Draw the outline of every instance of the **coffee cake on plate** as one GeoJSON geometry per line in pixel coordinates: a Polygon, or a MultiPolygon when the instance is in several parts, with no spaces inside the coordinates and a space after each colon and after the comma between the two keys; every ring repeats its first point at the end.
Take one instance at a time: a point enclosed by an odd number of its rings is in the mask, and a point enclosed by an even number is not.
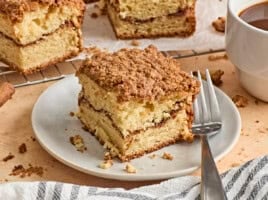
{"type": "Polygon", "coordinates": [[[124,162],[144,154],[161,148],[179,141],[193,142],[193,136],[191,132],[192,116],[192,103],[196,95],[199,91],[199,82],[180,69],[180,65],[177,60],[163,56],[154,46],[150,46],[143,50],[135,49],[123,49],[114,53],[108,53],[102,52],[95,55],[83,63],[77,74],[82,87],[79,97],[79,111],[78,116],[81,121],[98,139],[112,154],[118,157],[124,162]]]}

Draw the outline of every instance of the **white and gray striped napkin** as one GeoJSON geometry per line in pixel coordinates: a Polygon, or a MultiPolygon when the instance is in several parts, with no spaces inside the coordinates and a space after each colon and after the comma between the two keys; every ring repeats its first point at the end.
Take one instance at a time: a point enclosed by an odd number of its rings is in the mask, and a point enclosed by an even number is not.
{"type": "MultiPolygon", "coordinates": [[[[174,178],[155,185],[151,185],[129,190],[127,190],[120,188],[104,188],[85,186],[76,185],[57,182],[17,182],[1,184],[0,187],[0,199],[3,200],[107,200],[165,200],[179,200],[183,199],[192,200],[200,199],[199,193],[200,189],[200,177],[193,177],[187,176],[185,177],[174,178]]],[[[228,171],[221,175],[224,187],[229,200],[236,200],[240,199],[251,200],[268,200],[268,155],[267,155],[248,162],[241,166],[228,171]]]]}

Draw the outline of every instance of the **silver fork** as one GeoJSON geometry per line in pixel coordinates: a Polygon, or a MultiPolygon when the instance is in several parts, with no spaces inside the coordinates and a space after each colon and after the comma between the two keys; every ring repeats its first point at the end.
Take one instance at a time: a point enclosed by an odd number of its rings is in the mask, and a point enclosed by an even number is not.
{"type": "Polygon", "coordinates": [[[198,79],[201,84],[201,88],[200,93],[198,97],[194,103],[194,123],[192,129],[193,133],[199,135],[201,139],[202,151],[201,174],[201,200],[205,200],[209,199],[214,200],[227,200],[227,198],[220,177],[211,152],[208,140],[208,136],[218,133],[222,126],[220,111],[219,106],[212,81],[208,70],[206,70],[206,76],[207,82],[202,83],[200,72],[198,70],[198,79]],[[209,110],[207,105],[211,108],[209,110]]]}

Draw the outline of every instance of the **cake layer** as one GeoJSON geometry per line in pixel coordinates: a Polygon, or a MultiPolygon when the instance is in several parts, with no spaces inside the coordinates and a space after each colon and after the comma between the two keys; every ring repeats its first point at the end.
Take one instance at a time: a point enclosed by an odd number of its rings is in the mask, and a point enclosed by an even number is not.
{"type": "Polygon", "coordinates": [[[44,37],[40,40],[28,45],[24,46],[17,45],[14,41],[6,37],[2,34],[0,34],[0,60],[4,62],[14,68],[24,73],[30,73],[46,67],[49,65],[62,61],[70,57],[77,55],[81,51],[82,47],[81,34],[80,30],[72,26],[73,25],[66,24],[53,33],[44,37]]]}
{"type": "Polygon", "coordinates": [[[71,23],[79,29],[81,25],[85,7],[84,8],[83,0],[77,0],[76,2],[68,0],[54,1],[40,1],[41,3],[36,2],[28,0],[22,0],[22,2],[15,2],[15,0],[8,1],[6,0],[2,0],[0,6],[7,6],[11,13],[6,12],[0,8],[0,32],[9,37],[13,39],[17,44],[25,45],[33,42],[41,38],[45,35],[49,34],[57,30],[60,26],[66,22],[70,22],[71,23]],[[25,8],[30,7],[27,9],[25,8]]]}
{"type": "Polygon", "coordinates": [[[108,4],[109,4],[113,7],[120,17],[121,19],[138,20],[149,20],[153,18],[165,16],[177,13],[188,8],[194,8],[195,0],[145,0],[147,1],[141,0],[108,0],[108,4]]]}
{"type": "Polygon", "coordinates": [[[183,141],[192,142],[193,136],[190,132],[188,127],[189,125],[189,118],[187,115],[186,110],[181,110],[176,112],[173,117],[165,121],[145,130],[137,132],[136,134],[130,134],[128,138],[123,138],[122,135],[115,125],[107,115],[103,112],[96,111],[93,107],[89,105],[87,101],[81,100],[79,104],[80,111],[78,117],[82,122],[99,140],[104,146],[109,149],[114,156],[118,156],[122,161],[127,161],[136,157],[142,156],[145,153],[147,153],[176,142],[177,141],[183,141]]]}
{"type": "Polygon", "coordinates": [[[84,96],[95,109],[101,111],[106,112],[116,125],[123,135],[125,137],[136,130],[145,129],[151,127],[160,122],[170,117],[173,112],[182,108],[179,102],[185,100],[189,106],[192,102],[192,96],[189,96],[189,94],[184,92],[176,93],[178,95],[168,96],[164,99],[160,101],[131,101],[120,103],[119,104],[116,98],[116,94],[112,92],[108,92],[108,93],[85,75],[80,73],[79,78],[80,82],[83,86],[83,91],[80,96],[84,96]]]}
{"type": "Polygon", "coordinates": [[[196,22],[195,17],[195,13],[193,8],[188,8],[182,11],[175,14],[167,15],[163,16],[140,21],[141,20],[135,20],[121,19],[120,15],[116,11],[111,5],[108,5],[108,12],[109,18],[113,26],[116,36],[121,39],[140,38],[172,36],[176,36],[185,37],[192,35],[194,33],[195,29],[196,22]]]}

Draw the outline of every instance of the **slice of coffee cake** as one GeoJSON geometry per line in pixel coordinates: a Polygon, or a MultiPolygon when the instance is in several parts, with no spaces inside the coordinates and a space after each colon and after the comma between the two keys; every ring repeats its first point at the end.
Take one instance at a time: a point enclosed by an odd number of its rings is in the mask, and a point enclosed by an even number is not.
{"type": "Polygon", "coordinates": [[[140,0],[135,1],[131,0],[106,0],[107,5],[107,9],[110,20],[112,24],[117,37],[122,39],[131,38],[156,37],[163,36],[180,36],[184,37],[189,36],[193,34],[195,30],[195,26],[196,22],[195,17],[195,0],[146,0],[148,1],[140,0]]]}
{"type": "Polygon", "coordinates": [[[85,7],[84,0],[9,0],[0,0],[0,60],[15,68],[25,73],[30,73],[70,57],[77,55],[82,49],[81,28],[85,7]]]}
{"type": "Polygon", "coordinates": [[[85,61],[77,73],[82,89],[79,96],[79,111],[78,116],[81,121],[98,139],[106,148],[110,149],[111,153],[117,156],[123,161],[127,161],[134,158],[176,142],[177,141],[183,141],[192,142],[193,136],[191,132],[192,116],[192,103],[195,96],[199,91],[199,82],[186,73],[180,70],[180,66],[177,60],[163,56],[154,46],[150,46],[144,50],[134,49],[123,49],[115,53],[100,53],[85,61]]]}

